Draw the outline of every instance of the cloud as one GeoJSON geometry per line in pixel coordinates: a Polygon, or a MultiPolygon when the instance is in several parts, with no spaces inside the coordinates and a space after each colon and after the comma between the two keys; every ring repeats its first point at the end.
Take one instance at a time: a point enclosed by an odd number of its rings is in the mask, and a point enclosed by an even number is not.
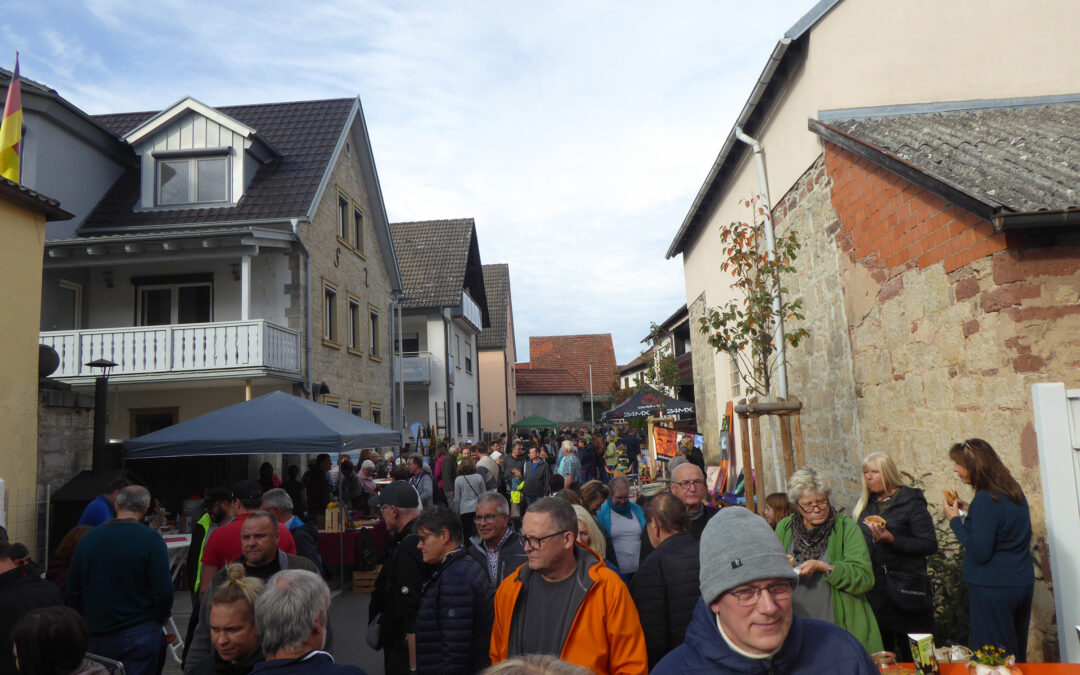
{"type": "Polygon", "coordinates": [[[612,332],[619,362],[636,357],[650,321],[662,321],[686,300],[681,263],[662,258],[779,36],[813,5],[813,0],[755,3],[699,1],[510,3],[490,1],[382,3],[346,1],[313,3],[90,0],[83,4],[48,1],[13,5],[0,39],[23,50],[23,74],[53,87],[72,102],[93,113],[159,109],[187,95],[218,105],[361,95],[387,206],[392,220],[476,217],[482,260],[510,264],[520,361],[527,359],[528,335],[612,332]]]}

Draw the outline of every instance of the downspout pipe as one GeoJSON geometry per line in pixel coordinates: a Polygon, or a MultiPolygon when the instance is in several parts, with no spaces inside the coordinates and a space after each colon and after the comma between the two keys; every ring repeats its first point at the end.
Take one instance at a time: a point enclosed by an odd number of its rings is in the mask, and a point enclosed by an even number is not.
{"type": "Polygon", "coordinates": [[[312,331],[311,304],[311,274],[310,253],[300,236],[298,229],[299,219],[293,218],[290,222],[295,240],[304,258],[305,270],[304,292],[306,296],[303,303],[304,309],[304,333],[305,387],[309,399],[314,400],[313,383],[313,378],[311,370],[312,356],[311,335],[312,331]]]}
{"type": "MultiPolygon", "coordinates": [[[[390,333],[390,350],[389,354],[391,390],[390,402],[391,410],[391,427],[396,430],[400,429],[402,425],[398,423],[398,416],[402,414],[397,405],[397,380],[396,375],[398,371],[397,367],[399,356],[398,342],[396,338],[395,311],[400,302],[399,296],[396,292],[392,297],[389,307],[390,333]]],[[[400,438],[397,448],[399,452],[403,442],[400,438]]]]}
{"type": "MultiPolygon", "coordinates": [[[[764,153],[761,144],[755,139],[746,134],[740,126],[736,126],[735,131],[736,138],[752,148],[761,191],[765,201],[764,224],[767,257],[771,260],[776,259],[775,235],[771,211],[772,206],[764,160],[764,153]]],[[[784,339],[784,323],[781,311],[781,300],[779,279],[774,277],[772,293],[772,306],[776,322],[773,339],[777,354],[777,393],[779,398],[787,400],[788,396],[788,385],[786,367],[786,351],[784,339]]]]}

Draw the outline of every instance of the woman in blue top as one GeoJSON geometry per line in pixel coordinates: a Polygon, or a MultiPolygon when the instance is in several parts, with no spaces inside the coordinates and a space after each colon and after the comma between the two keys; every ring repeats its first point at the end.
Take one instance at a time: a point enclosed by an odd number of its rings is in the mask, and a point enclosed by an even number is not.
{"type": "Polygon", "coordinates": [[[980,439],[970,439],[950,447],[949,456],[955,462],[954,470],[963,482],[974,487],[975,493],[969,506],[958,498],[951,502],[947,498],[943,509],[952,529],[965,549],[964,565],[965,579],[969,583],[971,644],[972,650],[987,645],[1003,647],[1007,654],[1014,654],[1018,661],[1026,661],[1028,632],[1032,603],[1034,579],[1032,556],[1030,550],[1032,532],[1028,504],[1021,488],[989,443],[980,439]]]}

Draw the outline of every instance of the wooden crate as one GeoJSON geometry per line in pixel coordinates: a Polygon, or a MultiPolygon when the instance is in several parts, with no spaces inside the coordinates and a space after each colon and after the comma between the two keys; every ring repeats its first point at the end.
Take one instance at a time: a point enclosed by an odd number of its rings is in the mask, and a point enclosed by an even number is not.
{"type": "Polygon", "coordinates": [[[357,593],[369,593],[373,592],[375,586],[375,582],[382,567],[381,563],[373,571],[357,571],[353,572],[352,592],[357,593]]]}

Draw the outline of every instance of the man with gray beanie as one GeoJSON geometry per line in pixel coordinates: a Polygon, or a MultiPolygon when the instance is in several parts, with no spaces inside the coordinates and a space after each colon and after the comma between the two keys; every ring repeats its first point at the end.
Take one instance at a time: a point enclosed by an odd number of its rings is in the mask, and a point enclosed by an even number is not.
{"type": "Polygon", "coordinates": [[[791,601],[797,577],[790,560],[767,521],[744,508],[732,507],[722,510],[708,522],[700,542],[700,568],[699,579],[702,596],[696,607],[683,644],[664,657],[653,670],[653,674],[697,672],[753,674],[776,673],[795,675],[834,674],[871,675],[878,672],[871,658],[854,636],[834,624],[794,616],[791,601]]]}

